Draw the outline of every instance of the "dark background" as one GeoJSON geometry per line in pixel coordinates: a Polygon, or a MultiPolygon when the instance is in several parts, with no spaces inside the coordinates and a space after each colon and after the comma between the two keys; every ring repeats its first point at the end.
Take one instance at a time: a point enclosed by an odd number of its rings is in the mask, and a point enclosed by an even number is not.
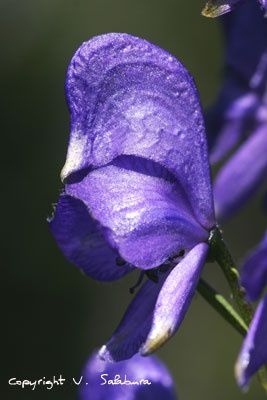
{"type": "MultiPolygon", "coordinates": [[[[10,388],[7,383],[8,378],[33,379],[61,374],[68,379],[79,376],[83,364],[92,350],[106,341],[116,326],[130,299],[128,289],[133,283],[134,277],[110,284],[100,284],[86,278],[63,258],[48,230],[46,220],[61,189],[59,174],[64,162],[67,145],[69,117],[64,97],[64,83],[66,68],[74,52],[82,42],[97,34],[113,31],[128,32],[145,38],[168,50],[179,58],[193,74],[199,88],[204,107],[210,104],[216,95],[220,79],[221,64],[223,60],[221,35],[218,22],[199,16],[204,1],[163,0],[0,0],[1,75],[1,159],[3,163],[1,170],[2,205],[1,212],[2,328],[2,350],[1,369],[4,379],[1,399],[47,399],[68,400],[77,398],[75,386],[67,385],[62,389],[48,391],[41,387],[34,392],[10,388]]],[[[239,400],[243,398],[234,380],[233,368],[242,340],[200,297],[196,296],[182,327],[172,340],[158,353],[168,364],[175,379],[181,399],[239,400]]],[[[259,210],[259,196],[225,226],[225,236],[237,260],[241,259],[247,250],[258,241],[266,223],[259,210]]],[[[206,264],[205,277],[228,296],[221,272],[215,264],[206,264]]],[[[246,400],[258,400],[264,396],[254,380],[246,400]]]]}

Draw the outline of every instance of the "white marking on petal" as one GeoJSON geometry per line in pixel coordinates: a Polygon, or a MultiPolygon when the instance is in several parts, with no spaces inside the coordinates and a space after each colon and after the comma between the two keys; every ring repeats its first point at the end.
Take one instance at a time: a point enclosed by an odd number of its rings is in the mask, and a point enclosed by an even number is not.
{"type": "MultiPolygon", "coordinates": [[[[64,166],[61,172],[61,180],[63,181],[73,172],[77,171],[77,170],[84,162],[84,155],[87,144],[87,136],[83,134],[80,132],[74,132],[71,134],[71,138],[69,143],[66,161],[64,166]]],[[[87,153],[89,150],[91,149],[87,149],[87,153]]]]}
{"type": "Polygon", "coordinates": [[[246,370],[249,364],[250,360],[250,353],[248,352],[244,352],[246,353],[241,354],[235,366],[235,375],[238,382],[242,387],[243,391],[247,391],[248,387],[249,386],[244,386],[243,381],[244,383],[244,373],[246,370]]]}

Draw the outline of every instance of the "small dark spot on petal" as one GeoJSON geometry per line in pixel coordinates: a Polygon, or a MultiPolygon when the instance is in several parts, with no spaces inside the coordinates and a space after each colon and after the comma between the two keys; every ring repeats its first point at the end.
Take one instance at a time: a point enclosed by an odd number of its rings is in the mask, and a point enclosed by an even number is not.
{"type": "Polygon", "coordinates": [[[123,258],[119,257],[116,257],[116,265],[119,266],[123,266],[127,263],[126,262],[123,258]]]}

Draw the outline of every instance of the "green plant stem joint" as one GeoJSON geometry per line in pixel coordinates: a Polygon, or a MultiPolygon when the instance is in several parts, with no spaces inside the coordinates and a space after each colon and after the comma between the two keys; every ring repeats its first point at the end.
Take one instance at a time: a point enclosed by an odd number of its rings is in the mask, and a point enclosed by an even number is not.
{"type": "Polygon", "coordinates": [[[247,301],[245,295],[245,290],[241,286],[239,280],[239,274],[236,268],[235,264],[226,244],[223,238],[222,233],[217,225],[210,233],[209,241],[210,253],[211,258],[215,260],[221,268],[227,280],[231,290],[234,301],[242,318],[247,326],[250,324],[253,314],[251,305],[247,301]]]}
{"type": "MultiPolygon", "coordinates": [[[[239,281],[239,275],[232,257],[224,240],[222,234],[222,232],[217,225],[210,233],[209,240],[208,238],[209,250],[208,261],[216,261],[221,268],[227,280],[231,290],[234,301],[239,311],[240,315],[236,312],[230,303],[221,295],[214,290],[209,284],[202,280],[201,279],[198,285],[198,291],[215,310],[220,313],[222,317],[232,325],[238,332],[244,336],[246,333],[253,316],[253,311],[251,306],[246,299],[246,294],[239,281]]],[[[262,367],[257,373],[259,382],[267,394],[267,388],[266,367],[262,367]]]]}
{"type": "Polygon", "coordinates": [[[213,288],[204,280],[200,279],[197,289],[199,293],[215,310],[217,312],[239,333],[243,336],[245,336],[247,332],[247,327],[243,320],[228,301],[219,293],[213,288]]]}

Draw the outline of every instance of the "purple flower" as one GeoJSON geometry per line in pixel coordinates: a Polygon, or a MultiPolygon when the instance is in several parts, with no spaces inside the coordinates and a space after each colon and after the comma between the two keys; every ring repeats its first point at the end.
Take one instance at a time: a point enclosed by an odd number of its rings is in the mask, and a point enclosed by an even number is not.
{"type": "MultiPolygon", "coordinates": [[[[245,388],[253,374],[255,374],[260,367],[267,363],[267,295],[265,295],[258,305],[246,337],[244,341],[237,361],[236,370],[237,379],[240,386],[245,388]]],[[[246,290],[250,300],[257,300],[267,285],[267,231],[262,241],[259,245],[249,256],[245,262],[242,273],[242,283],[246,290]]]]}
{"type": "Polygon", "coordinates": [[[233,10],[238,5],[244,2],[254,1],[259,3],[261,8],[267,12],[267,0],[209,0],[202,11],[202,14],[205,16],[214,18],[220,16],[229,12],[233,10]]]}
{"type": "Polygon", "coordinates": [[[218,162],[239,144],[240,146],[219,171],[214,184],[214,190],[216,214],[220,220],[232,215],[256,190],[266,177],[267,169],[267,35],[267,20],[262,15],[254,1],[244,3],[239,9],[223,18],[223,26],[225,31],[226,45],[226,61],[224,82],[215,106],[210,111],[207,117],[211,154],[210,158],[212,163],[218,162]]]}
{"type": "Polygon", "coordinates": [[[148,353],[160,346],[178,329],[193,296],[208,250],[208,240],[210,231],[215,225],[209,165],[204,125],[197,92],[193,80],[183,65],[168,53],[144,40],[125,34],[106,34],[92,39],[81,46],[75,54],[68,69],[66,88],[71,117],[71,133],[66,163],[61,174],[66,184],[50,224],[52,232],[65,257],[94,279],[108,281],[120,278],[131,271],[139,269],[152,278],[146,282],[130,305],[121,323],[108,343],[101,350],[102,358],[118,360],[129,358],[137,352],[148,353]]]}
{"type": "Polygon", "coordinates": [[[109,363],[101,360],[97,354],[93,354],[88,360],[83,372],[79,395],[79,400],[173,400],[177,400],[173,380],[169,372],[163,363],[156,356],[144,357],[136,355],[129,360],[116,363],[109,363]]]}

